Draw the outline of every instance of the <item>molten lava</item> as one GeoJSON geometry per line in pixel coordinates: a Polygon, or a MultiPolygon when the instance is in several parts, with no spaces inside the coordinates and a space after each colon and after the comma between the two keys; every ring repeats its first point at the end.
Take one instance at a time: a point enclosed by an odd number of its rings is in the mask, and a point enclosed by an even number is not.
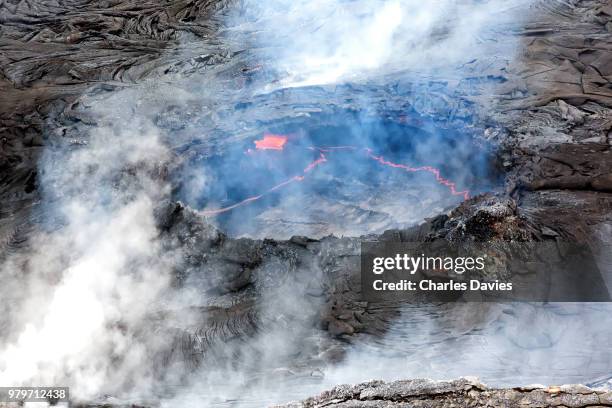
{"type": "Polygon", "coordinates": [[[461,195],[465,200],[469,199],[470,195],[468,190],[462,191],[457,191],[456,184],[447,179],[443,178],[440,173],[440,170],[431,166],[413,167],[401,164],[394,163],[386,160],[381,156],[374,155],[370,149],[366,148],[365,150],[369,158],[374,160],[383,165],[404,170],[408,172],[420,172],[425,171],[433,174],[438,183],[447,187],[452,195],[461,195]]]}
{"type": "MultiPolygon", "coordinates": [[[[440,170],[431,166],[412,167],[407,165],[395,163],[384,159],[382,156],[375,155],[370,148],[360,148],[356,146],[327,146],[319,147],[313,146],[308,148],[319,153],[319,157],[307,165],[303,170],[302,174],[294,176],[270,188],[264,192],[258,195],[249,197],[241,201],[230,206],[217,209],[207,210],[203,210],[201,213],[206,216],[213,216],[230,211],[236,208],[257,200],[294,182],[300,182],[304,180],[307,174],[320,165],[328,161],[327,157],[324,153],[329,153],[341,150],[354,152],[359,151],[365,152],[366,156],[382,165],[389,167],[403,170],[409,172],[428,172],[434,175],[436,182],[448,188],[451,194],[461,196],[466,200],[470,198],[470,194],[468,190],[462,191],[458,191],[455,183],[441,176],[440,170]]],[[[288,138],[282,135],[265,134],[263,139],[255,141],[256,148],[260,150],[283,150],[288,138]]]]}
{"type": "Polygon", "coordinates": [[[256,149],[261,150],[283,150],[284,147],[287,141],[287,136],[270,134],[265,134],[263,140],[255,140],[256,149]]]}
{"type": "Polygon", "coordinates": [[[211,210],[203,210],[201,213],[206,216],[213,216],[227,212],[239,207],[260,199],[266,195],[271,193],[294,182],[300,182],[305,179],[305,175],[321,164],[325,163],[327,159],[323,152],[320,152],[319,158],[313,161],[306,166],[303,171],[303,174],[294,176],[270,188],[261,194],[247,198],[237,203],[230,206],[211,210]]]}

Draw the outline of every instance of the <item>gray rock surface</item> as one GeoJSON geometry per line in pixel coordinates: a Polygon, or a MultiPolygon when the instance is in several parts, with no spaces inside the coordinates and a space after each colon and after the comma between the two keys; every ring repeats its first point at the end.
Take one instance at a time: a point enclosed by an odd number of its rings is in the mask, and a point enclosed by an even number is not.
{"type": "Polygon", "coordinates": [[[282,405],[287,408],[346,407],[464,407],[517,407],[521,406],[536,407],[602,407],[609,406],[612,399],[612,393],[588,388],[580,385],[547,387],[533,386],[510,389],[499,389],[489,388],[473,379],[460,379],[448,382],[427,380],[405,380],[388,383],[376,381],[350,386],[344,385],[325,392],[318,396],[299,402],[282,405]]]}
{"type": "MultiPolygon", "coordinates": [[[[86,146],[88,132],[100,125],[97,117],[88,116],[89,104],[148,80],[174,80],[177,73],[184,77],[204,75],[206,87],[219,92],[225,106],[213,101],[176,107],[172,103],[151,114],[161,132],[173,132],[166,142],[177,156],[222,154],[231,143],[256,135],[257,118],[233,103],[243,102],[252,81],[267,82],[275,73],[258,67],[247,52],[222,43],[214,36],[231,2],[170,0],[160,1],[2,1],[0,9],[0,257],[29,248],[28,234],[39,228],[43,216],[37,163],[43,150],[50,146],[86,146]],[[210,131],[210,146],[187,146],[195,132],[210,131]],[[236,123],[246,125],[234,133],[236,123]]],[[[612,9],[606,0],[564,1],[538,1],[527,27],[511,27],[507,35],[518,36],[524,45],[519,59],[493,64],[477,61],[466,67],[476,79],[468,84],[444,81],[428,93],[433,103],[422,110],[429,115],[452,111],[456,120],[446,127],[460,126],[462,116],[475,118],[470,131],[501,146],[498,159],[505,188],[473,198],[415,228],[390,230],[370,238],[385,240],[473,239],[482,240],[540,240],[567,239],[590,243],[602,253],[601,264],[609,270],[612,220],[612,60],[612,9]],[[480,107],[485,101],[480,83],[490,77],[503,79],[493,117],[484,117],[480,107]]],[[[315,335],[305,341],[303,354],[295,362],[308,361],[307,368],[342,359],[346,345],[362,334],[383,336],[400,310],[397,304],[370,305],[360,298],[358,276],[358,238],[233,239],[212,226],[199,212],[168,197],[157,209],[158,229],[165,245],[182,248],[186,255],[175,269],[175,286],[193,288],[207,294],[208,304],[197,306],[195,324],[165,334],[174,341],[160,361],[160,366],[172,359],[187,359],[195,366],[215,356],[216,348],[248,337],[271,326],[291,329],[290,325],[260,308],[261,294],[282,277],[298,282],[299,294],[306,299],[308,316],[292,310],[286,318],[299,317],[315,335]]],[[[297,406],[479,406],[612,406],[609,394],[579,388],[494,390],[466,380],[447,383],[408,381],[386,384],[377,382],[350,387],[342,387],[297,406]]],[[[345,89],[313,88],[304,93],[288,91],[256,98],[257,106],[275,105],[269,123],[294,123],[300,108],[324,103],[323,114],[354,108],[344,97],[359,88],[347,85],[345,89]]],[[[369,90],[393,113],[404,108],[404,93],[395,94],[373,84],[369,90]]],[[[172,161],[158,168],[158,180],[168,180],[174,170],[172,161]]],[[[171,319],[171,312],[150,319],[171,319]]],[[[387,219],[371,218],[384,227],[387,219]]],[[[276,231],[288,228],[273,224],[276,231]]]]}

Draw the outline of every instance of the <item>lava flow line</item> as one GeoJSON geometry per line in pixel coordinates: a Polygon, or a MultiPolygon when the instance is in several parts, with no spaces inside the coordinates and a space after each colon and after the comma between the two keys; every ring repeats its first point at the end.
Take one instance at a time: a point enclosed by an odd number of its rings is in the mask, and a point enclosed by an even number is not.
{"type": "Polygon", "coordinates": [[[413,167],[388,161],[383,158],[383,156],[377,156],[373,154],[371,149],[367,148],[365,150],[369,158],[383,165],[404,170],[408,172],[419,172],[423,171],[431,173],[434,175],[438,183],[447,187],[452,195],[460,195],[466,200],[470,199],[470,194],[468,190],[462,191],[458,191],[455,183],[441,176],[439,169],[431,166],[427,166],[413,167]]]}
{"type": "MultiPolygon", "coordinates": [[[[392,162],[384,159],[383,156],[376,156],[369,147],[362,150],[366,153],[367,157],[383,165],[394,168],[402,169],[408,172],[428,172],[433,174],[438,183],[447,187],[452,195],[461,195],[465,200],[469,200],[470,194],[468,190],[458,191],[455,183],[441,176],[440,170],[431,166],[427,166],[413,167],[392,162]]],[[[347,145],[348,146],[334,146],[310,147],[311,150],[317,150],[321,152],[330,152],[336,150],[348,150],[352,151],[359,150],[359,147],[347,145]]]]}
{"type": "Polygon", "coordinates": [[[318,166],[326,162],[328,158],[320,151],[320,156],[305,167],[302,174],[294,176],[270,188],[261,194],[249,197],[241,201],[230,206],[209,210],[202,210],[201,213],[205,216],[213,216],[221,214],[242,206],[254,201],[258,200],[265,196],[290,184],[296,182],[300,182],[304,180],[306,175],[318,166]]]}
{"type": "MultiPolygon", "coordinates": [[[[362,150],[366,153],[366,156],[382,165],[410,172],[428,172],[434,175],[437,183],[448,188],[451,194],[455,196],[461,196],[466,200],[470,199],[470,194],[468,190],[458,191],[455,183],[443,177],[439,169],[431,166],[412,167],[407,165],[392,162],[387,160],[382,156],[375,155],[370,148],[360,148],[356,146],[312,146],[307,149],[319,152],[319,157],[307,165],[304,169],[301,175],[296,175],[270,188],[261,194],[249,197],[241,201],[229,206],[216,209],[206,210],[202,210],[201,213],[206,216],[215,216],[232,210],[258,200],[267,195],[295,182],[300,182],[304,180],[308,173],[327,161],[326,153],[343,150],[353,151],[362,150]]],[[[287,140],[287,136],[266,134],[262,140],[255,141],[256,150],[283,150],[287,140]]]]}

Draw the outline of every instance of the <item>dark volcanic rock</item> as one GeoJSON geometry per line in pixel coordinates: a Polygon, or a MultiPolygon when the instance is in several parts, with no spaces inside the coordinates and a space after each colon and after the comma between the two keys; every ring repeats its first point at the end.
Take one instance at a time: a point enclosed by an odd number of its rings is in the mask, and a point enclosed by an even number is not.
{"type": "MultiPolygon", "coordinates": [[[[509,63],[476,62],[465,67],[476,80],[457,84],[442,77],[428,93],[428,106],[409,106],[399,89],[413,84],[399,82],[395,89],[367,84],[279,91],[270,95],[251,96],[248,85],[273,74],[249,59],[249,54],[229,49],[214,36],[230,1],[59,1],[0,1],[0,244],[2,257],[28,246],[27,236],[41,223],[40,189],[37,163],[44,148],[58,144],[74,150],[87,144],[87,134],[101,123],[88,113],[91,101],[138,85],[147,79],[162,82],[178,72],[181,76],[204,75],[203,85],[218,93],[226,106],[208,100],[192,106],[177,106],[173,100],[151,113],[151,120],[165,136],[165,144],[181,159],[220,154],[234,142],[259,134],[262,125],[249,107],[273,105],[268,117],[269,124],[295,124],[314,107],[328,115],[356,109],[350,98],[355,93],[371,91],[373,103],[386,108],[393,120],[401,121],[398,111],[420,108],[423,114],[453,116],[446,126],[457,126],[499,144],[505,190],[477,196],[448,212],[411,229],[393,230],[369,238],[376,240],[415,241],[439,239],[519,241],[549,239],[570,239],[605,246],[611,244],[612,212],[612,62],[611,9],[606,0],[536,2],[530,24],[507,31],[524,42],[520,58],[509,63]],[[492,117],[481,107],[490,101],[484,91],[487,78],[503,78],[492,117]],[[210,146],[191,146],[195,134],[206,133],[210,146]],[[181,49],[180,37],[196,39],[181,49]],[[475,124],[459,124],[472,117],[475,124]]],[[[305,352],[297,366],[318,353],[334,361],[342,358],[344,347],[361,334],[383,336],[399,312],[399,304],[369,304],[360,298],[359,263],[359,238],[328,237],[317,240],[297,236],[289,240],[232,239],[216,229],[197,211],[168,198],[155,211],[156,222],[163,245],[181,256],[174,269],[176,288],[190,288],[207,303],[193,308],[194,324],[164,334],[175,340],[161,360],[187,359],[197,366],[223,347],[273,327],[283,333],[292,331],[291,321],[299,321],[315,334],[303,343],[305,352]],[[264,293],[279,302],[288,298],[295,302],[261,305],[264,293]],[[273,292],[289,281],[295,292],[273,292]],[[325,343],[315,336],[331,338],[325,343]]],[[[612,406],[611,395],[581,388],[495,390],[467,380],[453,382],[407,381],[388,384],[378,382],[339,388],[295,406],[518,406],[612,406]]],[[[356,217],[368,216],[377,224],[385,226],[386,218],[355,208],[356,217]]],[[[173,162],[158,168],[160,180],[173,171],[173,162]]],[[[287,226],[276,223],[275,228],[286,233],[287,226]]],[[[151,318],[172,320],[170,314],[151,318]]]]}
{"type": "MultiPolygon", "coordinates": [[[[567,407],[579,408],[594,407],[606,407],[612,405],[612,392],[593,389],[580,385],[569,385],[545,387],[537,385],[510,389],[489,388],[475,379],[463,378],[457,380],[447,381],[435,381],[423,379],[403,380],[392,382],[374,381],[353,385],[340,385],[315,397],[310,398],[303,401],[273,406],[277,408],[321,408],[326,407],[349,408],[385,407],[390,408],[400,407],[423,408],[451,408],[484,407],[509,408],[520,407],[560,408],[567,407]]],[[[143,402],[136,404],[107,403],[101,404],[76,403],[72,405],[78,408],[149,408],[158,407],[156,403],[143,402]]],[[[0,403],[0,407],[5,408],[17,407],[17,405],[0,403]]]]}
{"type": "Polygon", "coordinates": [[[489,388],[475,380],[469,379],[461,379],[448,382],[427,380],[405,380],[388,383],[377,381],[352,386],[344,385],[325,392],[318,396],[300,402],[282,405],[287,408],[348,407],[423,407],[457,407],[516,407],[520,406],[537,407],[583,407],[608,406],[612,400],[612,393],[594,390],[580,385],[553,387],[531,387],[508,389],[499,389],[489,388]]]}

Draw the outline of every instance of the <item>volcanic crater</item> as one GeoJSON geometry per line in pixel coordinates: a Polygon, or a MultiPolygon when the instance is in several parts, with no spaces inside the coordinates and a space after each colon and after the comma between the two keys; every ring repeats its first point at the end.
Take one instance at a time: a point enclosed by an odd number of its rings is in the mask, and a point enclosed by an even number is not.
{"type": "MultiPolygon", "coordinates": [[[[233,236],[286,239],[295,234],[317,238],[330,234],[356,236],[381,232],[394,228],[405,228],[440,212],[473,195],[501,186],[498,161],[491,143],[468,129],[469,122],[461,129],[450,128],[419,115],[415,112],[397,117],[391,112],[379,112],[379,117],[360,117],[360,113],[346,112],[325,117],[315,114],[294,123],[277,125],[268,123],[261,127],[259,139],[250,138],[211,156],[203,155],[184,164],[187,172],[198,168],[204,176],[200,191],[194,192],[192,183],[180,186],[185,171],[177,170],[178,187],[177,197],[196,208],[224,231],[233,236]]],[[[198,151],[203,146],[197,145],[188,149],[198,151]]]]}
{"type": "MultiPolygon", "coordinates": [[[[259,406],[303,398],[340,383],[365,381],[365,377],[426,376],[444,378],[476,374],[500,388],[535,382],[570,382],[610,388],[610,304],[492,304],[469,303],[418,305],[367,302],[362,298],[359,274],[361,240],[384,242],[487,241],[496,243],[569,240],[590,244],[604,273],[612,266],[611,90],[612,10],[606,0],[536,1],[520,11],[527,19],[518,23],[501,19],[479,39],[484,51],[441,72],[413,72],[403,66],[362,78],[315,86],[286,86],[286,73],[274,66],[277,48],[255,48],[264,28],[276,36],[286,28],[257,23],[260,15],[237,27],[226,23],[244,10],[239,1],[161,1],[0,1],[0,204],[1,267],[0,357],[8,350],[33,364],[0,366],[0,376],[69,384],[84,406],[154,406],[162,400],[173,406],[259,406]],[[44,322],[67,322],[54,328],[44,322]]],[[[388,384],[377,382],[339,388],[296,406],[372,406],[377,403],[470,406],[489,403],[513,406],[520,400],[538,406],[609,405],[609,393],[580,387],[492,390],[470,379],[434,384],[419,380],[388,384]]],[[[430,34],[436,42],[453,33],[446,27],[430,34]]]]}

